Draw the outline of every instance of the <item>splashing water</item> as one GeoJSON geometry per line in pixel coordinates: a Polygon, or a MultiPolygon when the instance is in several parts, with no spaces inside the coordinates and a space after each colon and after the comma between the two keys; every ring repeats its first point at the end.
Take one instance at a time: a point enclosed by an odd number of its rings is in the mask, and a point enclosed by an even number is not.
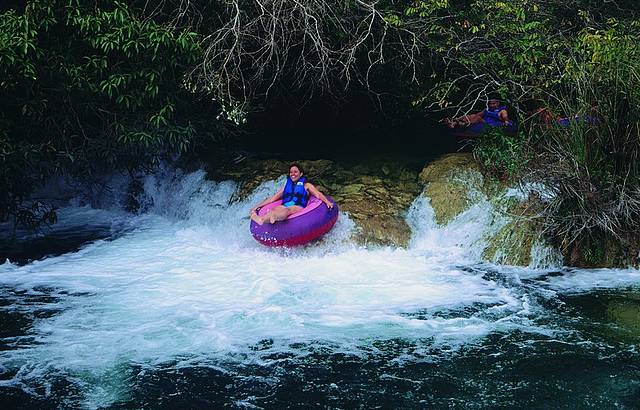
{"type": "MultiPolygon", "coordinates": [[[[322,241],[301,249],[277,250],[263,248],[250,236],[248,214],[251,206],[276,190],[282,180],[265,182],[245,201],[232,202],[236,184],[230,181],[217,183],[205,180],[204,172],[184,173],[167,169],[145,179],[142,201],[149,212],[136,216],[120,211],[118,194],[101,198],[102,209],[93,209],[77,199],[61,211],[57,230],[68,232],[92,226],[110,226],[110,235],[73,251],[20,265],[6,261],[0,268],[2,316],[27,318],[29,323],[6,335],[0,357],[0,388],[18,390],[41,399],[55,398],[58,405],[96,408],[125,402],[134,407],[159,407],[169,399],[145,396],[154,382],[169,392],[179,380],[188,380],[189,389],[198,390],[204,379],[222,381],[208,397],[208,405],[221,404],[211,397],[228,397],[227,406],[272,406],[292,401],[287,392],[297,390],[289,384],[298,367],[320,366],[316,373],[302,373],[315,382],[309,401],[343,397],[334,403],[364,402],[357,389],[328,382],[321,374],[355,366],[375,374],[383,387],[418,363],[447,363],[452,357],[465,358],[470,348],[482,350],[495,335],[510,335],[507,342],[495,343],[491,354],[502,354],[503,344],[525,346],[528,342],[512,335],[528,334],[527,340],[583,339],[548,318],[556,316],[559,295],[605,287],[635,286],[640,280],[638,271],[572,271],[551,275],[546,270],[498,268],[479,261],[487,230],[495,229],[488,201],[480,201],[444,228],[436,226],[428,199],[419,197],[406,217],[414,232],[409,249],[359,247],[349,240],[354,225],[344,213],[334,228],[322,241]],[[243,385],[245,378],[255,379],[251,386],[243,385]],[[207,376],[193,376],[201,369],[207,376]]],[[[184,391],[173,392],[189,404],[189,395],[184,391]]]]}

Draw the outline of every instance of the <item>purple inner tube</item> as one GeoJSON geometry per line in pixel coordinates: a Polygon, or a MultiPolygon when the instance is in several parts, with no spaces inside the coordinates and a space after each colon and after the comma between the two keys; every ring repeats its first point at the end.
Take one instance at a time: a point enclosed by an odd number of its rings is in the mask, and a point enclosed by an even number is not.
{"type": "Polygon", "coordinates": [[[476,123],[469,126],[463,126],[452,128],[449,132],[455,136],[463,138],[473,138],[477,137],[490,130],[494,128],[499,128],[508,135],[515,135],[517,132],[517,126],[514,124],[505,127],[499,126],[493,126],[489,124],[484,122],[479,122],[481,123],[476,123]]]}
{"type": "MultiPolygon", "coordinates": [[[[299,246],[314,240],[318,238],[328,231],[335,223],[338,217],[339,212],[337,204],[331,197],[327,196],[327,199],[335,205],[330,210],[324,203],[314,196],[311,196],[307,205],[304,209],[292,215],[283,221],[277,222],[273,224],[266,222],[262,225],[258,225],[255,221],[251,221],[250,230],[255,239],[267,246],[299,246]]],[[[281,204],[280,200],[266,205],[258,210],[258,215],[263,216],[271,209],[281,204]]]]}

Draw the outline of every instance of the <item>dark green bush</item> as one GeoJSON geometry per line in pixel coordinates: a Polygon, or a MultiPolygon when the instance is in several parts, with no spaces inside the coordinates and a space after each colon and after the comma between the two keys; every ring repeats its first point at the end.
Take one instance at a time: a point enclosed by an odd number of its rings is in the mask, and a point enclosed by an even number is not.
{"type": "Polygon", "coordinates": [[[83,177],[106,171],[128,170],[157,161],[162,156],[185,152],[197,138],[194,124],[196,99],[185,87],[184,73],[195,65],[201,56],[198,34],[156,22],[125,2],[113,1],[99,2],[41,0],[29,2],[24,10],[8,10],[0,14],[0,220],[12,217],[30,227],[39,216],[25,200],[36,186],[52,175],[68,173],[83,177]]]}
{"type": "Polygon", "coordinates": [[[526,137],[526,133],[522,131],[514,135],[505,133],[502,129],[496,127],[490,129],[480,137],[473,149],[474,156],[482,165],[487,170],[493,175],[504,180],[514,180],[519,176],[530,160],[530,142],[526,137]]]}
{"type": "Polygon", "coordinates": [[[614,24],[608,30],[585,30],[576,40],[572,59],[568,63],[563,83],[550,103],[556,112],[566,116],[565,126],[553,123],[537,127],[537,132],[543,135],[542,144],[538,147],[536,159],[528,174],[530,180],[544,184],[553,196],[544,209],[544,215],[549,233],[567,243],[584,238],[603,237],[624,238],[637,229],[640,219],[640,51],[639,45],[640,35],[637,26],[624,27],[614,24]]]}

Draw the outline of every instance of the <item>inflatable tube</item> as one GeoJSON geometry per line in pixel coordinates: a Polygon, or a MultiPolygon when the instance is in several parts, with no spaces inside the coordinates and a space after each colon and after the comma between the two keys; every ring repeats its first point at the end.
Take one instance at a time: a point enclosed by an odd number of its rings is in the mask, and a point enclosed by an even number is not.
{"type": "MultiPolygon", "coordinates": [[[[460,127],[450,128],[449,131],[451,134],[459,138],[476,138],[483,134],[489,130],[495,127],[483,122],[464,127],[460,127]]],[[[517,127],[514,125],[503,127],[498,127],[502,130],[508,135],[515,135],[517,132],[517,127]]]]}
{"type": "MultiPolygon", "coordinates": [[[[250,230],[254,238],[263,245],[272,247],[285,246],[290,247],[303,245],[319,238],[333,227],[338,218],[338,207],[334,200],[327,196],[327,199],[335,205],[330,210],[323,202],[314,196],[311,196],[307,205],[304,209],[290,216],[285,220],[271,224],[267,222],[261,225],[252,220],[250,226],[250,230]]],[[[281,204],[280,200],[261,207],[258,211],[258,216],[263,216],[271,209],[281,204]]]]}
{"type": "Polygon", "coordinates": [[[587,115],[581,116],[577,115],[573,117],[561,117],[556,120],[557,124],[564,127],[569,127],[572,123],[579,124],[587,124],[592,125],[599,124],[600,121],[595,117],[587,115]]]}

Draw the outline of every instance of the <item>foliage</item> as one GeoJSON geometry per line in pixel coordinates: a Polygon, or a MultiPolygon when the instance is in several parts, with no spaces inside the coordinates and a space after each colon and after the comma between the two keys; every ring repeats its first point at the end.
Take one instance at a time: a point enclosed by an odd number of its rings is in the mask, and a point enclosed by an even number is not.
{"type": "Polygon", "coordinates": [[[120,1],[102,2],[99,8],[93,2],[42,0],[28,3],[23,13],[10,9],[0,15],[0,219],[4,219],[11,215],[25,222],[34,218],[19,210],[32,209],[27,205],[21,205],[32,189],[49,176],[65,172],[86,176],[105,170],[130,169],[155,161],[162,155],[184,152],[194,143],[195,134],[193,96],[183,87],[183,73],[197,61],[201,54],[197,33],[154,22],[132,6],[120,1]]]}
{"type": "MultiPolygon", "coordinates": [[[[435,87],[430,81],[423,81],[424,88],[417,94],[414,105],[431,109],[456,109],[456,115],[474,110],[491,95],[509,100],[520,114],[526,114],[534,101],[549,101],[560,86],[573,54],[573,50],[584,29],[605,27],[614,19],[625,25],[637,21],[638,7],[631,2],[616,2],[615,7],[605,6],[600,2],[585,0],[576,0],[572,2],[550,2],[546,0],[489,1],[485,0],[450,0],[444,5],[446,13],[440,13],[437,20],[428,22],[429,30],[422,30],[421,43],[428,47],[434,71],[424,71],[423,76],[437,78],[435,87]]],[[[426,1],[416,0],[414,5],[406,8],[406,18],[420,20],[420,7],[432,8],[433,0],[426,1]]]]}
{"type": "MultiPolygon", "coordinates": [[[[617,2],[608,8],[599,2],[580,0],[568,3],[526,0],[508,2],[486,1],[450,1],[448,5],[449,17],[441,22],[439,36],[429,36],[433,58],[442,61],[436,70],[437,86],[424,91],[415,102],[418,106],[443,108],[450,107],[463,114],[475,109],[491,95],[507,99],[523,120],[519,138],[511,138],[496,132],[484,136],[475,147],[475,153],[485,166],[509,178],[518,174],[532,182],[543,183],[551,197],[542,210],[548,235],[567,245],[585,238],[628,237],[640,221],[640,114],[639,54],[640,24],[637,5],[630,2],[617,2]],[[566,120],[563,127],[554,121],[539,125],[539,117],[531,114],[541,106],[566,120]]],[[[414,15],[414,8],[407,8],[407,15],[414,15]]]]}
{"type": "Polygon", "coordinates": [[[474,146],[473,151],[474,157],[482,164],[483,168],[493,175],[504,180],[515,180],[526,167],[530,160],[529,143],[524,132],[513,135],[506,133],[501,129],[496,127],[483,134],[474,146]]]}
{"type": "MultiPolygon", "coordinates": [[[[497,94],[516,103],[529,93],[532,85],[543,89],[553,85],[557,80],[553,74],[556,67],[554,56],[559,46],[554,36],[553,12],[547,2],[532,0],[518,0],[510,2],[475,0],[471,1],[450,1],[447,6],[448,15],[437,22],[438,28],[431,31],[438,35],[430,35],[424,42],[429,45],[433,59],[437,62],[434,75],[439,79],[437,86],[425,90],[414,103],[419,106],[425,106],[431,109],[452,107],[458,110],[457,114],[471,111],[490,94],[497,94]]],[[[414,17],[413,8],[407,8],[407,16],[414,17]]]]}
{"type": "Polygon", "coordinates": [[[539,132],[544,134],[544,144],[540,147],[538,161],[531,170],[530,177],[545,184],[554,195],[544,211],[549,232],[568,243],[585,238],[624,237],[634,232],[640,220],[640,99],[640,32],[637,25],[623,26],[614,19],[606,29],[587,28],[579,33],[561,85],[554,96],[557,103],[553,106],[558,112],[570,113],[566,126],[554,125],[537,127],[539,132]]]}

